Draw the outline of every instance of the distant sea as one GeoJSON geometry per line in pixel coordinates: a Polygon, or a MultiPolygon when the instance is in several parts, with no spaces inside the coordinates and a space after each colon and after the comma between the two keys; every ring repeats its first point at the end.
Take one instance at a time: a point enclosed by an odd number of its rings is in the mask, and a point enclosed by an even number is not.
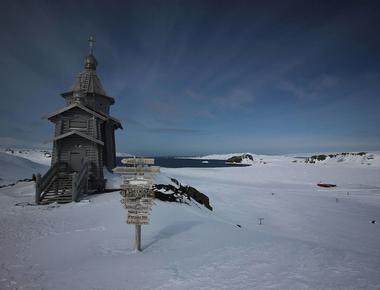
{"type": "MultiPolygon", "coordinates": [[[[155,165],[162,167],[171,168],[182,168],[186,167],[199,168],[204,168],[227,167],[236,167],[249,166],[245,164],[228,164],[223,160],[209,160],[191,159],[187,159],[171,157],[153,157],[155,160],[155,165]],[[204,162],[208,160],[208,163],[204,162]]],[[[127,157],[117,157],[117,163],[120,167],[121,163],[121,159],[125,158],[127,157]]]]}

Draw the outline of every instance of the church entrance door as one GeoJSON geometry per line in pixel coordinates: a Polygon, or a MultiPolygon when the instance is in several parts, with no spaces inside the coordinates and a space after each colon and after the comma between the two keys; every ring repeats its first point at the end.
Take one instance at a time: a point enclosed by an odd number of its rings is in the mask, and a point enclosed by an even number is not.
{"type": "Polygon", "coordinates": [[[85,151],[83,150],[75,150],[70,152],[70,165],[74,171],[78,172],[82,167],[82,166],[85,161],[85,151]]]}

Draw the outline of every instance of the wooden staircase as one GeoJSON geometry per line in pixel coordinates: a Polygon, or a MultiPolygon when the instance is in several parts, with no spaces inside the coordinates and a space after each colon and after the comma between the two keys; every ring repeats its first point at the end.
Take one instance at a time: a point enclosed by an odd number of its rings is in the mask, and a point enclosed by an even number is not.
{"type": "Polygon", "coordinates": [[[43,205],[53,203],[68,203],[73,201],[76,202],[80,201],[82,194],[88,191],[88,179],[92,165],[88,161],[83,164],[81,169],[77,172],[72,171],[66,163],[60,162],[54,164],[43,177],[38,173],[36,177],[36,184],[35,203],[43,205]]]}
{"type": "Polygon", "coordinates": [[[73,182],[72,181],[73,173],[69,172],[65,172],[63,173],[59,173],[55,179],[41,197],[40,203],[41,205],[53,203],[55,202],[60,204],[72,202],[72,186],[73,182]]]}

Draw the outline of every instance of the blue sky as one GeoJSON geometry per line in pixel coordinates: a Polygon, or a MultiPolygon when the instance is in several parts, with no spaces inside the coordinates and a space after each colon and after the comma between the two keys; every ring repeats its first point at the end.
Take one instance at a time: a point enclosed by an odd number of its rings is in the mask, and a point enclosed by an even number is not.
{"type": "Polygon", "coordinates": [[[214,153],[247,151],[266,154],[307,152],[380,150],[380,3],[375,1],[2,1],[0,12],[0,86],[2,90],[0,113],[0,146],[39,147],[53,136],[53,124],[41,117],[64,106],[63,98],[59,95],[70,87],[83,67],[83,59],[88,52],[87,38],[91,35],[96,37],[95,54],[99,63],[97,71],[108,94],[117,100],[110,113],[121,120],[125,129],[117,132],[117,151],[143,155],[194,155],[214,153]]]}

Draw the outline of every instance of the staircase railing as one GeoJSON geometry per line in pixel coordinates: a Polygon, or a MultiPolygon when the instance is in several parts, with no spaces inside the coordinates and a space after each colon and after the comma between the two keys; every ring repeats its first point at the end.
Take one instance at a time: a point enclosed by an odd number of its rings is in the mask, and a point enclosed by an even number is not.
{"type": "Polygon", "coordinates": [[[87,160],[82,166],[82,167],[79,172],[75,172],[73,173],[72,182],[72,201],[78,202],[80,199],[81,194],[87,191],[88,179],[90,168],[91,163],[87,160]]]}
{"type": "Polygon", "coordinates": [[[38,204],[40,203],[42,196],[41,196],[43,192],[47,190],[57,177],[58,173],[61,171],[66,171],[68,166],[67,163],[61,162],[56,162],[41,178],[41,174],[37,174],[36,176],[36,180],[35,187],[36,188],[35,195],[35,203],[38,204]]]}

